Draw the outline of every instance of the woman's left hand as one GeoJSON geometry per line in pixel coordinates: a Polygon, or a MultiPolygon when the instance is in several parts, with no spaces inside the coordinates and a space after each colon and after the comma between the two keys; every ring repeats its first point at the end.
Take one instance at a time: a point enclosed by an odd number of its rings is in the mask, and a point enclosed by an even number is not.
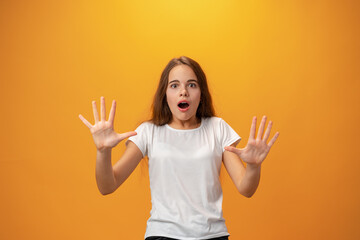
{"type": "Polygon", "coordinates": [[[262,136],[264,131],[266,120],[266,116],[264,116],[259,127],[259,131],[255,140],[256,128],[256,120],[257,122],[256,115],[253,119],[250,131],[250,136],[247,144],[245,148],[240,149],[230,146],[225,147],[225,150],[235,153],[245,162],[249,165],[254,166],[260,166],[265,159],[270,150],[271,146],[275,143],[276,140],[279,135],[279,132],[276,132],[274,136],[270,141],[269,144],[266,143],[269,137],[272,125],[272,121],[270,120],[263,138],[262,136]]]}

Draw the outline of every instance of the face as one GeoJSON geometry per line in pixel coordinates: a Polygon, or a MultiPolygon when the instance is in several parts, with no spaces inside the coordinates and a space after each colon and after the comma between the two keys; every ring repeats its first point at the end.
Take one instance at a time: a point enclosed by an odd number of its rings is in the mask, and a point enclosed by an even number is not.
{"type": "Polygon", "coordinates": [[[196,115],[197,110],[200,102],[201,92],[196,75],[190,67],[186,65],[177,65],[170,71],[169,75],[169,79],[167,88],[166,93],[167,102],[172,113],[173,119],[172,121],[182,121],[197,122],[196,115]]]}

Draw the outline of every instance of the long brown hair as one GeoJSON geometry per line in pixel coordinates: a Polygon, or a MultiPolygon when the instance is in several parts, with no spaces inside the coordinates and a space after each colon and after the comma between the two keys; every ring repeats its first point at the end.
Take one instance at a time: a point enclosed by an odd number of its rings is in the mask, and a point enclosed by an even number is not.
{"type": "Polygon", "coordinates": [[[196,114],[197,119],[205,118],[215,116],[215,112],[213,107],[212,100],[208,87],[206,76],[199,64],[191,58],[184,56],[178,58],[174,58],[170,61],[162,72],[157,90],[155,94],[154,99],[152,106],[152,117],[150,121],[156,125],[160,126],[169,123],[172,119],[172,114],[168,105],[166,97],[166,93],[168,82],[169,74],[172,68],[179,65],[183,64],[189,66],[194,72],[197,77],[198,82],[201,92],[201,96],[199,105],[196,114]]]}

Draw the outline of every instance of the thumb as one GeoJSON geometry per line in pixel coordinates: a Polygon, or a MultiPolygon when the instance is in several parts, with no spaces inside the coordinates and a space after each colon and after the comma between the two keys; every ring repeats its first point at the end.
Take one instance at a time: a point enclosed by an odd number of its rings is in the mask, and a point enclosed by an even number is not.
{"type": "Polygon", "coordinates": [[[129,131],[131,132],[121,133],[123,134],[118,134],[118,137],[120,140],[121,141],[129,137],[137,135],[138,134],[134,131],[129,131]]]}
{"type": "Polygon", "coordinates": [[[232,152],[238,155],[239,157],[241,154],[241,150],[232,146],[226,146],[224,149],[227,151],[232,152]]]}

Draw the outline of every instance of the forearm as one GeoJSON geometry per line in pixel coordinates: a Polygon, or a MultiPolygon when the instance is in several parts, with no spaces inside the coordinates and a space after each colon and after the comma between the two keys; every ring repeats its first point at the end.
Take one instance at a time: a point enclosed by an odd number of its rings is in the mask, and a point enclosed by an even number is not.
{"type": "Polygon", "coordinates": [[[256,166],[248,164],[247,165],[246,170],[244,176],[241,181],[239,188],[239,192],[243,195],[249,198],[255,193],[260,181],[261,165],[256,166]]]}
{"type": "Polygon", "coordinates": [[[111,160],[111,148],[106,150],[102,151],[97,150],[96,165],[96,179],[98,188],[100,192],[104,195],[112,193],[114,191],[116,184],[112,165],[111,160]]]}

